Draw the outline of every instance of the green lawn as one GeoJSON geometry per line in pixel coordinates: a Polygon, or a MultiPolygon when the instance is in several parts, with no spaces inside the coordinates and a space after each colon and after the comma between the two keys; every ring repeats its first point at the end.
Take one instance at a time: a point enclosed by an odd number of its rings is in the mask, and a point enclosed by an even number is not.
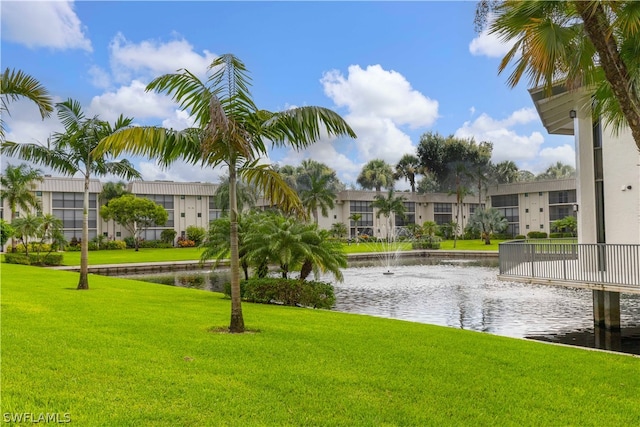
{"type": "Polygon", "coordinates": [[[243,304],[245,320],[254,333],[233,336],[209,331],[228,323],[230,302],[217,293],[90,275],[90,291],[76,291],[77,274],[22,266],[1,264],[2,345],[1,350],[2,413],[70,413],[72,425],[111,426],[305,425],[386,426],[479,426],[528,425],[623,426],[640,425],[640,358],[514,339],[461,330],[364,316],[299,308],[243,304]]]}

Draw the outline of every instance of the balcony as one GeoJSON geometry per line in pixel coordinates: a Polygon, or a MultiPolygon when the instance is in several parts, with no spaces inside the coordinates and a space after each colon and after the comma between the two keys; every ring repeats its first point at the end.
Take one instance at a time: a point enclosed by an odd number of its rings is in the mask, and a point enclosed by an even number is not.
{"type": "Polygon", "coordinates": [[[562,242],[557,244],[553,239],[520,240],[501,243],[499,247],[499,279],[510,281],[584,288],[603,291],[640,294],[640,245],[632,244],[583,244],[562,242]]]}

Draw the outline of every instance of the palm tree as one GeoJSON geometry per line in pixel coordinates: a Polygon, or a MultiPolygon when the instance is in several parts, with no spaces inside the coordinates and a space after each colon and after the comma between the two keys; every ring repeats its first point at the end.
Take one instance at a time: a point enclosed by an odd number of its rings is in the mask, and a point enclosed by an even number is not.
{"type": "Polygon", "coordinates": [[[464,178],[470,176],[464,163],[458,161],[453,168],[453,175],[455,179],[455,190],[449,194],[456,194],[456,213],[455,226],[453,234],[454,238],[454,243],[453,247],[456,248],[459,229],[464,227],[460,220],[460,214],[464,198],[468,195],[473,195],[472,191],[466,186],[464,184],[464,178]]]}
{"type": "Polygon", "coordinates": [[[267,143],[277,146],[288,145],[296,149],[302,149],[317,141],[323,134],[355,137],[355,133],[339,115],[329,109],[311,106],[294,108],[281,112],[272,112],[258,109],[249,93],[250,79],[244,63],[230,53],[214,59],[209,68],[211,74],[205,83],[188,70],[158,77],[148,85],[146,89],[170,95],[184,110],[188,110],[195,120],[196,127],[180,131],[155,127],[143,127],[125,130],[104,141],[100,148],[101,152],[119,153],[125,151],[158,159],[163,164],[169,164],[178,159],[211,167],[224,164],[228,167],[230,203],[230,258],[232,303],[231,310],[230,333],[241,333],[245,330],[240,297],[236,184],[238,177],[244,178],[248,184],[257,186],[258,190],[283,210],[303,212],[299,198],[273,167],[259,163],[261,156],[267,155],[267,143]]]}
{"type": "Polygon", "coordinates": [[[414,192],[416,191],[416,174],[421,173],[421,168],[419,159],[415,156],[410,154],[405,154],[399,161],[396,166],[396,170],[395,177],[397,179],[404,177],[406,181],[408,181],[411,187],[411,191],[414,192]]]}
{"type": "MultiPolygon", "coordinates": [[[[31,207],[39,207],[39,202],[34,193],[35,185],[35,181],[42,182],[44,179],[40,170],[32,168],[26,164],[22,164],[18,166],[7,165],[4,175],[0,176],[0,198],[8,202],[11,214],[11,224],[15,221],[18,208],[26,212],[30,211],[31,207]]],[[[12,252],[16,252],[16,241],[12,236],[12,252]]]]}
{"type": "MultiPolygon", "coordinates": [[[[241,180],[238,180],[236,184],[236,196],[238,212],[243,212],[246,205],[250,208],[255,207],[257,196],[255,189],[241,180]]],[[[224,213],[229,212],[230,200],[230,188],[229,177],[227,176],[222,178],[220,183],[214,194],[215,202],[215,206],[224,213]]]]}
{"type": "Polygon", "coordinates": [[[365,164],[357,179],[357,183],[364,189],[374,189],[378,192],[380,192],[382,187],[389,189],[394,188],[394,175],[390,165],[388,165],[383,159],[374,159],[365,164]]]}
{"type": "Polygon", "coordinates": [[[406,208],[404,204],[404,197],[400,196],[398,197],[394,196],[394,190],[390,189],[386,197],[381,195],[376,195],[372,204],[373,207],[377,209],[376,217],[379,218],[381,214],[386,218],[387,226],[387,230],[386,235],[387,241],[390,241],[393,236],[392,229],[391,214],[395,213],[397,215],[401,217],[405,217],[406,208]]]}
{"type": "MultiPolygon", "coordinates": [[[[499,69],[500,73],[512,64],[513,71],[508,80],[509,86],[514,87],[526,72],[533,87],[543,85],[549,94],[561,80],[569,90],[583,87],[593,91],[595,112],[618,130],[624,125],[628,125],[639,150],[640,148],[640,63],[639,59],[640,33],[638,29],[638,3],[634,1],[586,1],[580,0],[560,2],[523,2],[515,0],[501,1],[493,9],[496,19],[490,26],[490,32],[496,34],[505,42],[514,41],[514,45],[502,61],[499,69]]],[[[483,0],[480,4],[488,4],[490,0],[483,0]]]]}
{"type": "Polygon", "coordinates": [[[498,184],[511,183],[517,182],[519,180],[518,177],[519,168],[514,162],[509,160],[505,160],[496,164],[494,167],[495,178],[498,184]]]}
{"type": "Polygon", "coordinates": [[[328,216],[328,209],[333,209],[336,195],[330,185],[331,179],[331,175],[323,175],[321,171],[316,171],[308,176],[308,184],[303,187],[299,192],[301,199],[303,205],[307,211],[312,213],[316,225],[318,224],[319,218],[319,209],[324,217],[328,216]]]}
{"type": "Polygon", "coordinates": [[[469,226],[476,230],[481,232],[482,239],[484,239],[486,245],[491,245],[490,238],[492,233],[503,231],[508,225],[508,222],[501,212],[494,208],[488,208],[486,209],[479,209],[475,211],[469,222],[469,226]]]}
{"type": "Polygon", "coordinates": [[[360,214],[354,213],[349,216],[349,218],[352,222],[354,227],[355,227],[355,231],[356,243],[359,243],[358,224],[358,222],[362,219],[362,215],[360,214]]]}
{"type": "Polygon", "coordinates": [[[42,218],[31,213],[28,213],[24,216],[16,219],[12,224],[15,231],[15,235],[19,237],[23,244],[25,249],[25,255],[28,256],[29,250],[29,238],[37,236],[42,224],[42,218]]]}
{"type": "Polygon", "coordinates": [[[102,139],[122,129],[129,127],[133,119],[120,116],[113,125],[96,117],[86,118],[79,102],[70,99],[62,103],[57,104],[58,117],[66,130],[62,133],[55,133],[46,146],[38,144],[20,144],[8,141],[2,144],[2,152],[12,155],[17,154],[21,157],[49,167],[66,175],[72,176],[79,173],[84,179],[83,218],[81,249],[81,268],[79,281],[77,289],[88,289],[88,256],[89,184],[92,176],[103,176],[111,174],[129,179],[141,177],[128,160],[107,161],[107,154],[98,154],[93,151],[102,139]]]}
{"type": "Polygon", "coordinates": [[[550,180],[571,178],[575,176],[575,169],[570,165],[564,164],[561,162],[557,162],[550,166],[542,173],[536,176],[535,180],[550,180]]]}
{"type": "MultiPolygon", "coordinates": [[[[108,182],[103,184],[101,193],[99,197],[104,205],[108,205],[109,201],[117,198],[129,193],[126,188],[126,183],[123,181],[119,181],[117,182],[108,182]]],[[[113,228],[113,232],[112,236],[115,236],[116,232],[116,224],[114,220],[113,228]]]]}
{"type": "Polygon", "coordinates": [[[53,109],[53,101],[47,90],[33,77],[19,70],[10,70],[8,67],[1,76],[0,81],[0,142],[4,142],[5,138],[5,133],[4,116],[9,114],[9,103],[17,100],[23,98],[29,99],[37,105],[42,119],[49,116],[53,109]]]}

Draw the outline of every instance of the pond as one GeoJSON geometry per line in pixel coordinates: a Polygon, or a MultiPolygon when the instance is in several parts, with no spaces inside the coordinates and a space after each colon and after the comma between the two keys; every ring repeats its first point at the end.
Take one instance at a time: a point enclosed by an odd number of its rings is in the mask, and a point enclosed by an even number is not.
{"type": "MultiPolygon", "coordinates": [[[[390,268],[375,262],[363,263],[344,269],[344,283],[334,283],[336,299],[334,310],[431,324],[470,330],[517,338],[533,339],[640,354],[640,295],[621,294],[621,333],[594,330],[592,318],[592,291],[581,289],[505,282],[497,280],[497,269],[494,261],[446,260],[421,260],[405,261],[390,268]]],[[[197,273],[183,272],[128,277],[159,283],[203,289],[220,292],[229,275],[226,271],[197,273]]],[[[323,279],[331,282],[330,276],[323,279]]]]}

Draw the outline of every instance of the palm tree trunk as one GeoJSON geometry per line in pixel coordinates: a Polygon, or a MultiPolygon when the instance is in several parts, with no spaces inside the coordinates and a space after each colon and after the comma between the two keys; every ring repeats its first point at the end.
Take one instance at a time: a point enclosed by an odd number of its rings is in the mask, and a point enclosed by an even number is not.
{"type": "Polygon", "coordinates": [[[234,157],[229,163],[229,207],[230,229],[230,262],[231,284],[231,316],[229,330],[232,333],[243,333],[245,329],[242,311],[240,289],[239,255],[238,234],[238,220],[236,187],[237,179],[237,173],[234,157]]]}
{"type": "MultiPolygon", "coordinates": [[[[17,252],[17,242],[15,236],[11,236],[11,252],[13,253],[17,252]]],[[[16,210],[15,206],[11,206],[11,223],[14,223],[16,216],[16,210]]]]}
{"type": "Polygon", "coordinates": [[[88,276],[88,221],[89,199],[89,172],[88,169],[85,173],[83,203],[83,216],[82,229],[81,252],[81,267],[79,281],[77,288],[79,290],[84,290],[89,289],[88,276]]]}

